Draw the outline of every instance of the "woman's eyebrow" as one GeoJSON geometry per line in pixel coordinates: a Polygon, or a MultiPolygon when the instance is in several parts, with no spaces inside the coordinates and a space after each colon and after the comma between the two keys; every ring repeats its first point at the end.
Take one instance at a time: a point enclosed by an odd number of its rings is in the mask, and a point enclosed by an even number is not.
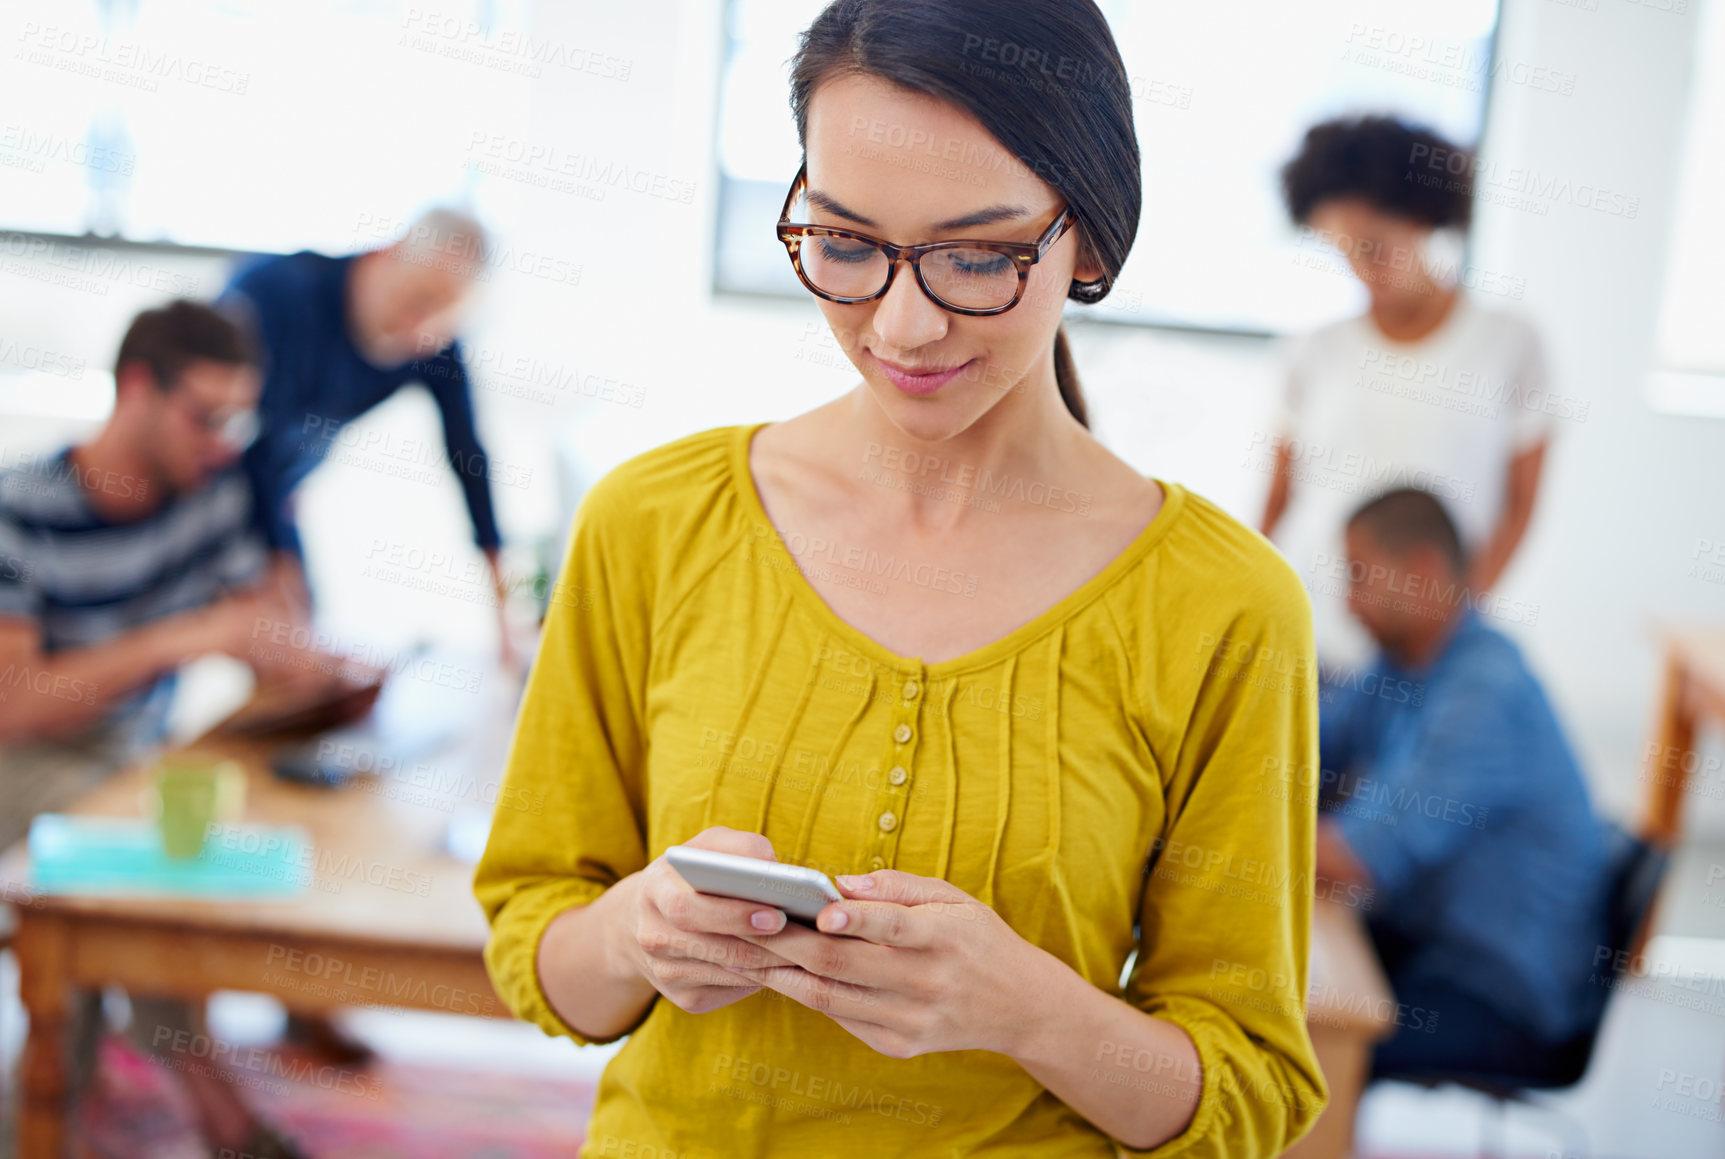
{"type": "MultiPolygon", "coordinates": [[[[1001,204],[988,207],[963,216],[933,224],[930,232],[948,232],[960,229],[1018,220],[1031,216],[1030,211],[1022,206],[1001,204]]],[[[878,227],[877,222],[848,208],[836,199],[817,190],[809,189],[806,193],[807,202],[813,207],[863,226],[878,227]]]]}

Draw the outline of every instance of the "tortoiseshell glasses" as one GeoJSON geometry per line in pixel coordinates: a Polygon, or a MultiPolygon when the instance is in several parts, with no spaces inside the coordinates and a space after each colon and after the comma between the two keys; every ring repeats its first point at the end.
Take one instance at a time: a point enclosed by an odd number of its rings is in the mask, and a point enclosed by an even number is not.
{"type": "Polygon", "coordinates": [[[790,222],[791,210],[807,187],[806,161],[792,184],[777,225],[777,237],[785,245],[798,277],[811,292],[829,301],[850,304],[879,299],[888,292],[900,261],[908,261],[923,292],[944,308],[960,315],[985,316],[1003,313],[1021,301],[1031,269],[1075,222],[1077,217],[1068,205],[1034,243],[956,240],[901,247],[856,231],[790,222]]]}

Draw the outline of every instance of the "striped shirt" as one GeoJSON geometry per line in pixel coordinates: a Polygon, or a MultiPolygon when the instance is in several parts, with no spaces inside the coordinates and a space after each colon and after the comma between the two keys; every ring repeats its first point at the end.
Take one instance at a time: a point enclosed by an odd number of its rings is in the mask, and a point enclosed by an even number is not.
{"type": "MultiPolygon", "coordinates": [[[[85,499],[89,487],[134,493],[154,483],[133,477],[82,472],[66,450],[48,456],[18,458],[0,471],[0,617],[32,618],[40,627],[43,651],[50,653],[94,646],[155,620],[211,604],[231,590],[258,581],[265,570],[268,556],[260,535],[251,528],[252,504],[249,484],[237,464],[192,493],[170,496],[145,518],[113,523],[96,512],[85,499]]],[[[116,706],[108,721],[144,727],[143,716],[166,712],[163,681],[116,706]]],[[[0,668],[0,686],[8,675],[0,668]]]]}

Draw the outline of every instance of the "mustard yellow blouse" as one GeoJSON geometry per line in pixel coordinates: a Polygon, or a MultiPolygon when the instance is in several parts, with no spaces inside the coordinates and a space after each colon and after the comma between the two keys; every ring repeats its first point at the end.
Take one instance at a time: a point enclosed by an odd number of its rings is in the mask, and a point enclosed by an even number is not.
{"type": "MultiPolygon", "coordinates": [[[[550,1009],[535,971],[535,949],[547,923],[711,824],[764,833],[780,860],[847,874],[887,867],[946,879],[993,907],[1014,929],[1098,987],[1189,1031],[1203,1064],[1203,1100],[1187,1131],[1153,1151],[1125,1150],[1002,1055],[977,1049],[895,1060],[876,1053],[828,1018],[767,990],[703,1015],[657,1000],[603,1074],[583,1156],[1210,1156],[1246,1159],[1276,1155],[1310,1124],[1327,1097],[1304,1022],[1315,812],[1309,798],[1286,791],[1293,772],[1318,760],[1310,607],[1295,574],[1262,537],[1175,483],[1153,523],[1102,572],[1032,621],[969,655],[931,665],[890,652],[839,619],[791,556],[820,550],[821,582],[872,583],[879,569],[922,566],[782,540],[767,519],[746,459],[757,424],[701,432],[640,455],[610,472],[584,496],[520,715],[500,803],[474,888],[494,928],[486,959],[502,999],[548,1033],[586,1042],[550,1009]]],[[[1167,1081],[1148,1060],[1098,1041],[1090,1081],[1130,1085],[1152,1097],[1167,1081]]],[[[964,599],[965,577],[946,576],[930,599],[964,599]]]]}

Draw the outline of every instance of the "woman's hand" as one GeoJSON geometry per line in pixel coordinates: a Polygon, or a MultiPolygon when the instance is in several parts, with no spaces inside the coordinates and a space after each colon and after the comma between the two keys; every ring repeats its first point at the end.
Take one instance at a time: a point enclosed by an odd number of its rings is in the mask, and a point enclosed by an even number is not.
{"type": "Polygon", "coordinates": [[[1044,1005],[1037,997],[1063,964],[1013,931],[993,910],[943,879],[886,870],[835,880],[849,901],[828,904],[817,918],[818,931],[792,925],[769,938],[751,934],[745,939],[788,961],[790,965],[729,964],[730,969],[830,1017],[875,1050],[892,1058],[907,1058],[935,1051],[985,1049],[1014,1055],[1036,1011],[1044,1005]]]}
{"type": "MultiPolygon", "coordinates": [[[[696,892],[661,856],[617,885],[630,889],[623,908],[615,954],[666,998],[684,1011],[702,1013],[720,1008],[759,990],[762,985],[732,968],[788,967],[789,962],[769,949],[744,939],[744,934],[772,934],[786,925],[784,912],[759,903],[717,897],[696,892]]],[[[685,842],[687,846],[776,861],[770,842],[763,835],[713,826],[685,842]]]]}

